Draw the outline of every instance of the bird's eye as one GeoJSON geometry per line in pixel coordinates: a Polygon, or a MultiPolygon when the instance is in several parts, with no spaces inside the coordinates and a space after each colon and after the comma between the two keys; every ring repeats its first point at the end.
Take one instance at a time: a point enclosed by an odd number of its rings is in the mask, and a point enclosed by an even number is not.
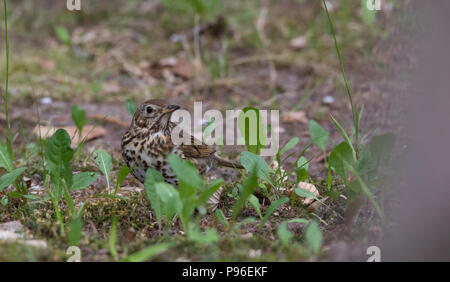
{"type": "Polygon", "coordinates": [[[153,110],[151,106],[147,106],[146,108],[146,112],[149,114],[152,113],[153,110]]]}

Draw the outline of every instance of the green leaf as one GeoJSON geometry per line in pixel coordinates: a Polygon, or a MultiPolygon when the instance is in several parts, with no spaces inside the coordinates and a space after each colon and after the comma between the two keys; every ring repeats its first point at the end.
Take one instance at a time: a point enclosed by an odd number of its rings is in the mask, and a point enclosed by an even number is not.
{"type": "Polygon", "coordinates": [[[167,243],[162,243],[151,246],[144,249],[135,253],[130,255],[122,260],[122,261],[129,262],[142,262],[147,261],[155,256],[156,256],[162,253],[175,246],[175,244],[171,242],[167,243]]]}
{"type": "Polygon", "coordinates": [[[62,184],[64,180],[67,187],[72,187],[72,169],[70,161],[72,160],[74,153],[73,149],[71,147],[71,139],[68,133],[63,129],[59,129],[47,140],[45,152],[47,164],[47,168],[50,172],[51,177],[53,185],[55,189],[55,195],[58,201],[62,194],[62,184]]]}
{"type": "Polygon", "coordinates": [[[63,43],[69,45],[71,44],[71,37],[68,31],[65,27],[61,26],[57,26],[55,29],[55,33],[59,40],[63,43]]]}
{"type": "Polygon", "coordinates": [[[177,177],[179,184],[185,184],[191,187],[195,190],[201,190],[203,187],[203,181],[194,165],[189,162],[182,159],[177,155],[171,153],[167,158],[169,164],[172,170],[177,177]]]}
{"type": "Polygon", "coordinates": [[[216,209],[215,213],[216,217],[220,223],[222,223],[225,227],[229,228],[230,225],[229,224],[222,210],[220,209],[216,209]]]}
{"type": "Polygon", "coordinates": [[[110,155],[106,151],[102,150],[98,150],[94,152],[94,160],[98,167],[104,175],[106,179],[108,190],[109,194],[110,192],[110,184],[109,175],[112,165],[112,159],[110,155]]]}
{"type": "Polygon", "coordinates": [[[89,186],[98,178],[99,174],[100,173],[88,172],[82,172],[73,176],[73,181],[71,189],[73,191],[81,190],[84,189],[89,186]]]}
{"type": "Polygon", "coordinates": [[[351,147],[345,141],[336,146],[333,150],[330,155],[329,160],[330,166],[333,167],[336,172],[343,180],[347,185],[348,171],[348,166],[354,163],[353,153],[351,147]]]}
{"type": "Polygon", "coordinates": [[[191,225],[191,228],[188,233],[188,239],[194,242],[201,244],[209,244],[217,242],[219,239],[218,233],[217,233],[216,229],[213,228],[205,230],[204,235],[201,231],[199,227],[195,225],[191,225]]]}
{"type": "Polygon", "coordinates": [[[261,221],[260,225],[260,229],[264,226],[271,214],[275,211],[282,205],[290,201],[288,197],[283,197],[272,203],[271,204],[267,209],[263,218],[261,221]]]}
{"type": "Polygon", "coordinates": [[[122,166],[119,172],[117,177],[116,188],[115,193],[118,193],[117,192],[120,187],[120,186],[126,178],[131,171],[131,170],[128,166],[124,165],[125,166],[122,166]]]}
{"type": "Polygon", "coordinates": [[[1,204],[4,206],[6,206],[8,202],[8,196],[4,195],[6,196],[3,196],[1,200],[1,204]]]}
{"type": "Polygon", "coordinates": [[[317,144],[322,151],[325,151],[326,147],[326,144],[328,139],[329,133],[322,128],[316,121],[312,120],[310,120],[309,124],[309,128],[313,143],[317,144]]]}
{"type": "Polygon", "coordinates": [[[75,216],[77,217],[72,218],[69,235],[69,242],[71,246],[77,246],[82,236],[82,218],[79,216],[75,216]]]}
{"type": "Polygon", "coordinates": [[[162,214],[161,203],[156,191],[155,186],[156,183],[164,182],[164,179],[160,172],[155,170],[151,168],[149,168],[146,173],[146,177],[144,182],[144,186],[149,200],[152,208],[154,211],[158,222],[158,226],[161,226],[162,214]]]}
{"type": "Polygon", "coordinates": [[[261,213],[259,199],[255,196],[252,194],[251,196],[250,194],[249,201],[250,203],[254,208],[261,220],[263,218],[261,213]]]}
{"type": "Polygon", "coordinates": [[[13,170],[10,172],[0,177],[0,191],[1,191],[6,187],[13,183],[17,178],[19,176],[27,169],[25,167],[21,167],[13,170]]]}
{"type": "Polygon", "coordinates": [[[288,230],[286,221],[284,221],[278,226],[277,231],[278,236],[283,246],[288,246],[290,242],[293,237],[294,236],[292,232],[288,230]]]}
{"type": "Polygon", "coordinates": [[[170,222],[175,214],[181,212],[182,204],[180,198],[179,192],[171,185],[167,183],[163,182],[159,182],[154,184],[156,192],[161,202],[161,206],[162,208],[163,214],[166,218],[166,222],[170,222]]]}
{"type": "Polygon", "coordinates": [[[298,159],[297,164],[297,171],[296,169],[297,175],[297,183],[300,182],[305,181],[308,177],[309,176],[308,171],[309,166],[308,161],[305,157],[302,156],[298,159]]]}
{"type": "Polygon", "coordinates": [[[279,153],[281,155],[285,153],[287,151],[295,147],[298,143],[299,142],[299,138],[297,137],[295,137],[291,139],[283,148],[279,153]]]}
{"type": "Polygon", "coordinates": [[[212,196],[221,186],[224,182],[222,178],[220,178],[215,180],[212,183],[208,184],[207,188],[201,193],[197,202],[197,205],[204,206],[207,202],[212,196]]]}
{"type": "Polygon", "coordinates": [[[322,242],[323,236],[318,223],[316,223],[318,222],[314,220],[312,221],[311,221],[306,230],[305,235],[306,242],[311,251],[316,254],[320,251],[320,249],[322,242]]]}
{"type": "Polygon", "coordinates": [[[332,120],[344,139],[351,148],[354,160],[356,160],[356,152],[351,141],[351,140],[343,128],[338,122],[332,115],[330,115],[332,120]]]}
{"type": "Polygon", "coordinates": [[[254,169],[257,175],[257,177],[267,181],[272,184],[272,182],[269,175],[270,170],[268,165],[264,159],[260,156],[247,151],[245,151],[241,153],[241,155],[240,162],[248,172],[252,173],[252,169],[254,169]]]}
{"type": "Polygon", "coordinates": [[[232,214],[232,219],[235,220],[237,216],[240,211],[244,206],[247,200],[250,196],[255,190],[257,186],[257,180],[256,169],[252,168],[251,168],[249,177],[248,178],[244,184],[242,189],[239,195],[239,197],[235,204],[233,205],[232,214]]]}
{"type": "Polygon", "coordinates": [[[137,107],[134,101],[129,98],[128,98],[125,105],[128,112],[131,116],[135,116],[134,115],[137,109],[137,107]]]}
{"type": "Polygon", "coordinates": [[[117,224],[118,220],[116,216],[114,216],[112,220],[112,224],[110,229],[109,242],[109,251],[110,253],[113,257],[115,261],[118,261],[118,256],[116,248],[117,228],[117,224]]]}
{"type": "Polygon", "coordinates": [[[83,128],[86,123],[86,114],[84,110],[80,107],[78,105],[74,105],[71,112],[72,114],[72,118],[79,132],[80,135],[81,133],[83,128]]]}
{"type": "Polygon", "coordinates": [[[9,173],[10,172],[13,170],[13,166],[12,161],[9,155],[6,145],[0,143],[0,168],[2,167],[6,169],[9,173]]]}
{"type": "Polygon", "coordinates": [[[301,197],[310,197],[317,200],[319,199],[312,193],[302,188],[297,188],[294,190],[297,195],[301,197]]]}

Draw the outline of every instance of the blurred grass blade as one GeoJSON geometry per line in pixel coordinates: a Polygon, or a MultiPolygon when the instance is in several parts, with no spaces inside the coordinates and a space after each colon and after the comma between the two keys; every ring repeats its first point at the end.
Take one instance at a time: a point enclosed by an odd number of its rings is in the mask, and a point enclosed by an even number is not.
{"type": "Polygon", "coordinates": [[[142,262],[147,261],[152,258],[162,253],[175,246],[175,244],[171,242],[167,242],[169,243],[162,243],[151,246],[144,249],[135,253],[130,255],[122,260],[122,261],[129,262],[142,262]]]}

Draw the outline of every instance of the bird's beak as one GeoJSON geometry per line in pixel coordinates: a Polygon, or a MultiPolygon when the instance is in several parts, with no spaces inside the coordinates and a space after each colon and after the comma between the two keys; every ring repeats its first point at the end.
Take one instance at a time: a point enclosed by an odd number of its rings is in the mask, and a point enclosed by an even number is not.
{"type": "Polygon", "coordinates": [[[162,112],[165,114],[166,113],[170,113],[180,108],[180,106],[176,105],[169,105],[165,108],[164,108],[162,112]]]}

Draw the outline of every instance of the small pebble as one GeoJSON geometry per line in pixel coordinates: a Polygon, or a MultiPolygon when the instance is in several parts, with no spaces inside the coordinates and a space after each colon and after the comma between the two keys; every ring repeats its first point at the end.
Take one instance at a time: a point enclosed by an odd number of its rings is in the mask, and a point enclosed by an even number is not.
{"type": "Polygon", "coordinates": [[[50,104],[53,102],[52,98],[48,97],[44,97],[40,99],[40,103],[45,105],[50,104]]]}
{"type": "Polygon", "coordinates": [[[335,98],[332,96],[327,96],[323,98],[323,103],[326,104],[333,104],[335,102],[335,98]]]}

